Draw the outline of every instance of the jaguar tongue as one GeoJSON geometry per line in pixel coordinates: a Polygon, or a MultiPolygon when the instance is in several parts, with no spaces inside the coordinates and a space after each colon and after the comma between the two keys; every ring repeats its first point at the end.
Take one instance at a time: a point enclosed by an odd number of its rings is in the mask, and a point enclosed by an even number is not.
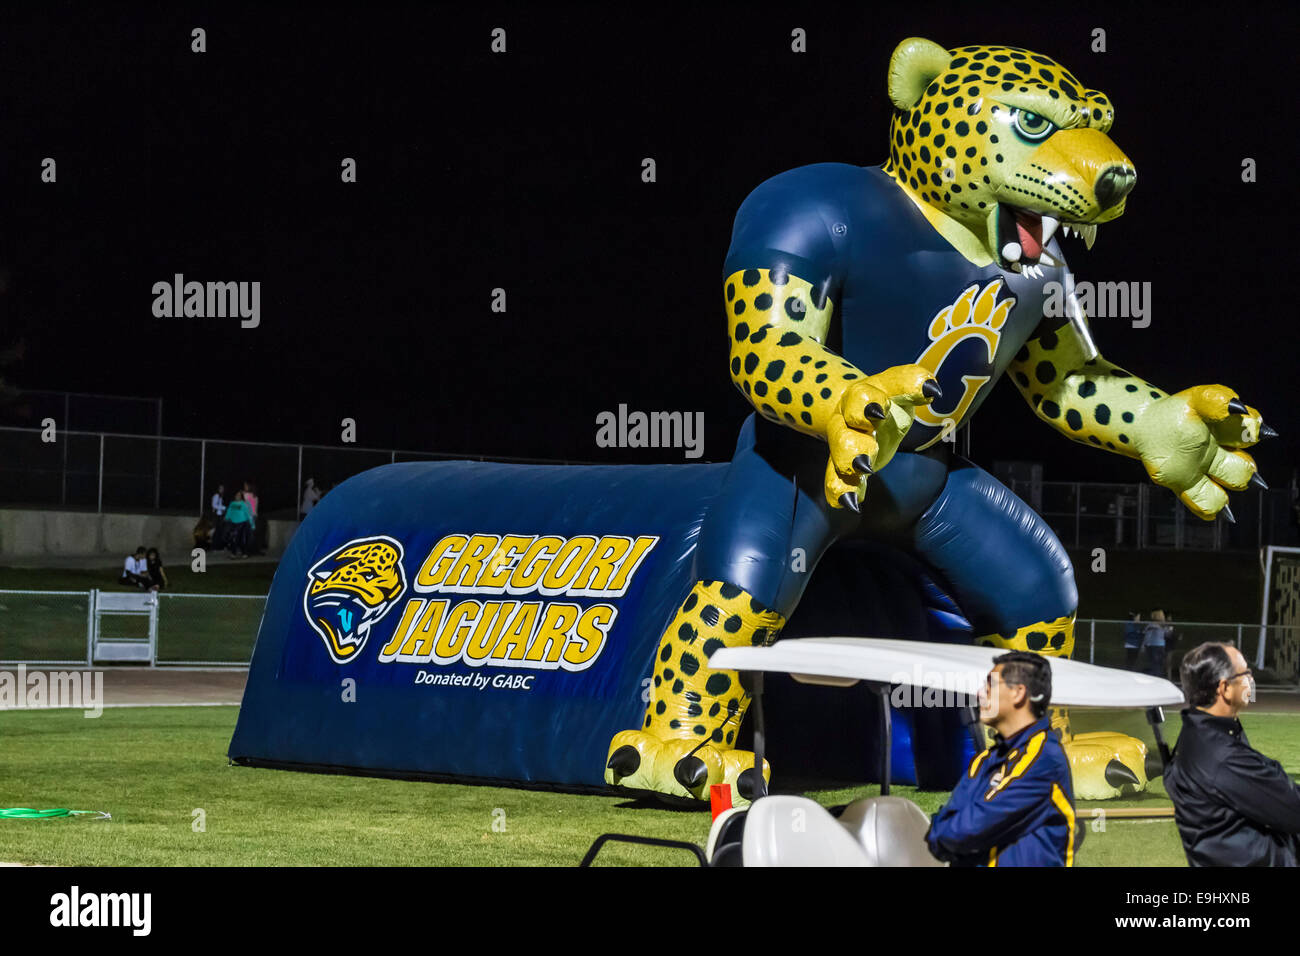
{"type": "Polygon", "coordinates": [[[1042,219],[1040,215],[1030,212],[1015,209],[1014,214],[1018,237],[1023,253],[1023,260],[1037,261],[1042,253],[1042,219]]]}

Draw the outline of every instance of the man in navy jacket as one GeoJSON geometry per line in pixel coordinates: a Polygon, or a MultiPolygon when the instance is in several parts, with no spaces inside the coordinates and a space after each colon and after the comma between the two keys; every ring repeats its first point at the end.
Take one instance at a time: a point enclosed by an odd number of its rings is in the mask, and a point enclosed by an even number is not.
{"type": "Polygon", "coordinates": [[[1080,833],[1076,824],[1069,763],[1059,738],[1050,725],[1051,672],[1048,660],[1032,652],[1014,651],[996,657],[980,699],[980,720],[994,731],[994,746],[977,755],[948,800],[933,818],[926,840],[933,856],[959,866],[1072,866],[1080,833]]]}

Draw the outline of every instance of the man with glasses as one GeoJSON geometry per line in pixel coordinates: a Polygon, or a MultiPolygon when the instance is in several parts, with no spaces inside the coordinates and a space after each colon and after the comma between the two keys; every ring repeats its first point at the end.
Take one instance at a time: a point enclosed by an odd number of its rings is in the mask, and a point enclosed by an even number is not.
{"type": "Polygon", "coordinates": [[[1071,866],[1081,832],[1076,825],[1069,763],[1057,733],[1050,728],[1051,668],[1046,658],[1030,652],[1015,651],[997,656],[980,695],[980,720],[994,731],[994,744],[975,758],[946,803],[934,817],[926,837],[932,855],[957,866],[1071,866]]]}
{"type": "Polygon", "coordinates": [[[1300,791],[1278,762],[1252,749],[1237,716],[1255,697],[1254,678],[1240,650],[1223,643],[1204,643],[1186,654],[1181,666],[1181,681],[1188,705],[1182,712],[1182,728],[1171,763],[1164,773],[1164,785],[1175,805],[1175,818],[1190,866],[1296,866],[1300,848],[1300,791]]]}

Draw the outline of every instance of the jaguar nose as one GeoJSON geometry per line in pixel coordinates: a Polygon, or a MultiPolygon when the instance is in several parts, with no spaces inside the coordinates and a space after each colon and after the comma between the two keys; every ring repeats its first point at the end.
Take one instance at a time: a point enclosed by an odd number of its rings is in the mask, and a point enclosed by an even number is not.
{"type": "Polygon", "coordinates": [[[1110,209],[1124,199],[1132,190],[1136,181],[1136,171],[1129,165],[1112,165],[1103,170],[1097,180],[1094,189],[1095,195],[1102,210],[1110,209]]]}

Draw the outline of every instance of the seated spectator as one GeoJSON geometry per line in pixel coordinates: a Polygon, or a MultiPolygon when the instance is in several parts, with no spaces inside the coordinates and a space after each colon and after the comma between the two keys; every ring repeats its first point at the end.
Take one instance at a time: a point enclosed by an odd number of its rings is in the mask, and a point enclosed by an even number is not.
{"type": "Polygon", "coordinates": [[[1297,866],[1300,849],[1300,791],[1281,765],[1251,747],[1238,716],[1255,698],[1254,678],[1242,653],[1231,645],[1211,642],[1199,645],[1184,656],[1180,676],[1188,707],[1182,711],[1182,728],[1170,764],[1163,775],[1164,786],[1175,806],[1175,818],[1189,866],[1297,866]]]}
{"type": "Polygon", "coordinates": [[[146,559],[146,549],[141,546],[136,549],[134,555],[128,555],[125,561],[123,573],[119,579],[119,584],[135,586],[143,590],[149,589],[151,585],[146,559]]]}
{"type": "Polygon", "coordinates": [[[245,500],[243,491],[238,491],[226,510],[225,520],[227,549],[234,558],[246,557],[251,544],[252,529],[255,520],[250,508],[245,500]]]}
{"type": "Polygon", "coordinates": [[[195,547],[205,549],[215,545],[214,539],[215,525],[210,515],[205,513],[197,522],[192,533],[195,547]]]}
{"type": "Polygon", "coordinates": [[[150,590],[158,591],[168,586],[167,577],[157,548],[149,548],[146,557],[147,572],[150,580],[150,590]]]}

